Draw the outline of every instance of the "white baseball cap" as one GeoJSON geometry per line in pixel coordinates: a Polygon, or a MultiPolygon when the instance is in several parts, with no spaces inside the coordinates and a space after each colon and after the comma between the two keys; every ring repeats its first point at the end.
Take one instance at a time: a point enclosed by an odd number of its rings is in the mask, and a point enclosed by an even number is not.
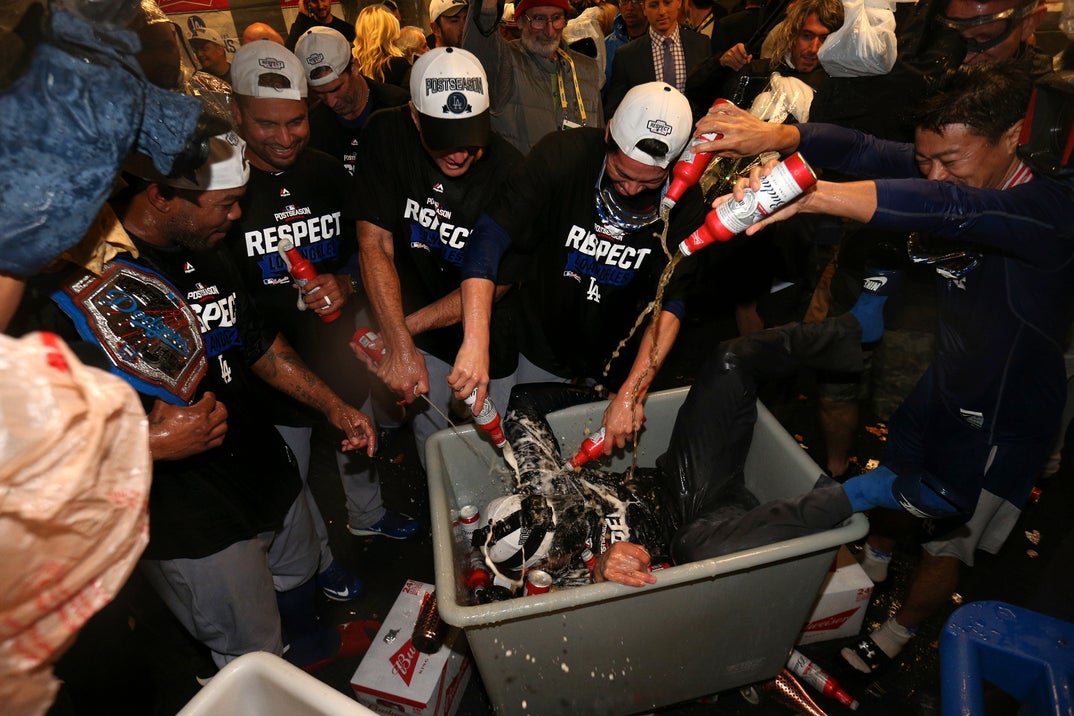
{"type": "Polygon", "coordinates": [[[648,82],[634,87],[626,94],[609,123],[611,137],[626,156],[647,165],[665,168],[678,157],[691,137],[693,126],[691,109],[688,101],[679,91],[664,82],[648,82]],[[668,151],[664,156],[656,157],[638,148],[638,143],[646,139],[657,139],[668,147],[668,151]]]}
{"type": "Polygon", "coordinates": [[[488,145],[490,134],[490,119],[487,78],[483,66],[473,54],[460,48],[447,47],[433,49],[415,59],[410,80],[411,100],[420,117],[422,135],[429,149],[442,150],[463,147],[483,147],[488,145]]]}
{"type": "Polygon", "coordinates": [[[352,59],[351,45],[341,33],[327,26],[314,26],[300,36],[295,47],[295,54],[302,63],[309,85],[315,87],[333,82],[344,74],[352,59]]]}
{"type": "Polygon", "coordinates": [[[164,176],[157,170],[148,156],[138,153],[132,154],[124,164],[124,169],[130,173],[157,183],[188,190],[205,191],[232,189],[245,186],[250,176],[249,164],[245,156],[246,143],[234,132],[227,133],[210,137],[208,141],[208,158],[200,167],[193,171],[174,176],[164,176]]]}
{"type": "Polygon", "coordinates": [[[226,47],[222,36],[216,31],[208,27],[204,27],[198,29],[191,34],[188,41],[191,42],[198,42],[198,41],[214,43],[222,47],[226,47]]]}
{"type": "Polygon", "coordinates": [[[232,86],[235,94],[257,98],[265,98],[303,100],[307,95],[307,79],[301,63],[296,56],[281,45],[269,40],[258,40],[242,45],[232,58],[231,67],[232,86]]]}
{"type": "Polygon", "coordinates": [[[452,18],[461,12],[465,12],[468,7],[466,0],[431,0],[429,7],[429,20],[430,24],[434,23],[442,14],[452,18]]]}

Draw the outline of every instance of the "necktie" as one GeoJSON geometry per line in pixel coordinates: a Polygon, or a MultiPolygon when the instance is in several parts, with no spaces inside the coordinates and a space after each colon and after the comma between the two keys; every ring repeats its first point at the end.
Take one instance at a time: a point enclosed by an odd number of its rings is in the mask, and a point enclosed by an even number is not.
{"type": "Polygon", "coordinates": [[[675,85],[675,73],[671,50],[671,42],[669,38],[664,38],[661,43],[662,49],[661,56],[662,60],[661,65],[661,81],[673,86],[675,85]]]}

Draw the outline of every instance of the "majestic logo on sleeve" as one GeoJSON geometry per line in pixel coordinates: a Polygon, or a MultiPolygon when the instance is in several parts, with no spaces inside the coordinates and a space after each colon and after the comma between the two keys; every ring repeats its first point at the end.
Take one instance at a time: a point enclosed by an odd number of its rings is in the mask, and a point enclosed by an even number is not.
{"type": "Polygon", "coordinates": [[[81,336],[99,346],[113,364],[113,372],[126,380],[139,391],[179,405],[188,405],[207,370],[205,346],[199,330],[201,326],[197,312],[181,297],[170,283],[150,270],[121,261],[107,263],[100,278],[87,273],[80,275],[52,295],[53,299],[75,322],[81,336]]]}

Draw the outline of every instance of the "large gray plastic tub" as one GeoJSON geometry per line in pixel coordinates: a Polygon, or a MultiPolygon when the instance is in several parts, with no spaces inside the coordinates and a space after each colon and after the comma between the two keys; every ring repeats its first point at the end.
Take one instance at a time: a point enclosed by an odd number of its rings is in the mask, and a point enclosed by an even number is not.
{"type": "MultiPolygon", "coordinates": [[[[439,610],[445,622],[463,628],[491,702],[499,714],[631,714],[774,677],[783,667],[839,545],[861,538],[867,531],[867,519],[858,514],[838,528],[823,533],[661,571],[656,584],[639,589],[603,583],[484,605],[468,606],[457,568],[460,559],[452,528],[453,512],[465,504],[484,505],[507,490],[503,478],[490,473],[489,463],[503,464],[492,445],[472,427],[437,432],[426,444],[439,610]]],[[[822,472],[761,404],[746,470],[747,486],[762,501],[809,491],[822,472]]],[[[688,390],[683,388],[650,395],[646,404],[647,423],[639,443],[638,464],[651,467],[668,444],[675,416],[688,390]]],[[[574,407],[549,416],[563,450],[573,450],[599,421],[606,403],[574,407]]],[[[610,464],[615,471],[625,469],[631,461],[628,454],[610,464]]]]}

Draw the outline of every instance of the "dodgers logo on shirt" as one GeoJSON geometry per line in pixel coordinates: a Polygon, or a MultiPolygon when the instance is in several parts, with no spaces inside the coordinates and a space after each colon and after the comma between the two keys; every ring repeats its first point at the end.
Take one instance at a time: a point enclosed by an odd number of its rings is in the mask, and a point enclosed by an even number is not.
{"type": "Polygon", "coordinates": [[[471,106],[468,102],[464,94],[460,92],[452,92],[447,98],[444,107],[444,112],[454,114],[463,114],[471,111],[471,106]]]}

